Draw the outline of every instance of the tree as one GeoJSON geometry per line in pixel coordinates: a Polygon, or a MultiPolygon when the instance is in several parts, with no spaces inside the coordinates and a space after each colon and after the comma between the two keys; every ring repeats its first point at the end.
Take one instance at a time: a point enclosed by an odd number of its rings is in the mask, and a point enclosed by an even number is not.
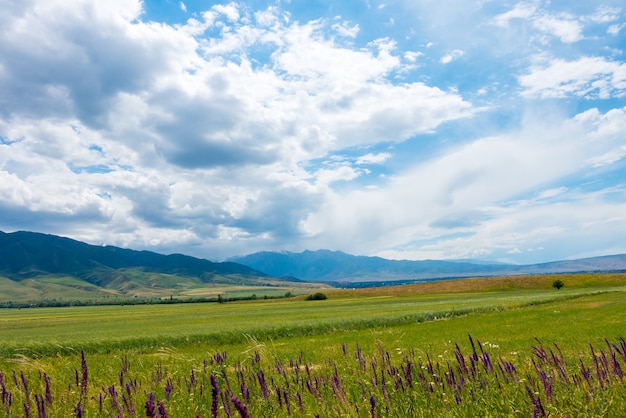
{"type": "Polygon", "coordinates": [[[564,283],[560,280],[556,280],[552,283],[552,287],[558,290],[560,290],[563,286],[564,288],[564,283]]]}
{"type": "Polygon", "coordinates": [[[306,300],[323,300],[327,299],[327,296],[324,294],[320,292],[312,294],[311,294],[306,297],[306,300]]]}

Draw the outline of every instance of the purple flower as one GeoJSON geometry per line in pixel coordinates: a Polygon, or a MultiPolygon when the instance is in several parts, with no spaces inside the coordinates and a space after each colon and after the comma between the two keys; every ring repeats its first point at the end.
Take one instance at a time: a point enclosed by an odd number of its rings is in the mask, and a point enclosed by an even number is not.
{"type": "Polygon", "coordinates": [[[245,405],[236,397],[233,395],[231,399],[235,407],[240,414],[241,418],[250,418],[250,416],[245,405]]]}
{"type": "Polygon", "coordinates": [[[83,394],[87,394],[88,380],[89,373],[87,364],[84,351],[81,351],[81,379],[80,383],[81,391],[83,394]]]}
{"type": "Polygon", "coordinates": [[[167,418],[167,415],[165,407],[163,402],[159,400],[158,405],[158,412],[161,417],[162,418],[167,418]]]}
{"type": "Polygon", "coordinates": [[[165,396],[167,400],[169,400],[172,392],[173,392],[174,388],[173,382],[171,378],[168,378],[166,382],[165,389],[165,396]]]}
{"type": "Polygon", "coordinates": [[[45,404],[45,399],[39,395],[35,394],[35,402],[37,407],[38,415],[39,418],[47,418],[45,404]]]}
{"type": "Polygon", "coordinates": [[[376,405],[376,401],[373,395],[371,395],[370,398],[370,403],[371,409],[370,407],[371,416],[372,418],[376,418],[377,416],[375,411],[376,405]]]}
{"type": "Polygon", "coordinates": [[[525,387],[528,394],[529,394],[531,401],[533,405],[533,418],[539,418],[546,417],[546,414],[540,398],[540,397],[535,395],[531,388],[527,385],[525,387]]]}
{"type": "Polygon", "coordinates": [[[262,370],[258,370],[260,371],[257,374],[257,378],[259,382],[261,389],[262,396],[266,399],[269,397],[269,391],[265,377],[265,376],[262,370]]]}
{"type": "Polygon", "coordinates": [[[154,393],[150,392],[149,394],[149,398],[146,402],[145,404],[146,416],[150,418],[156,418],[156,413],[155,400],[154,393]]]}
{"type": "Polygon", "coordinates": [[[219,390],[216,378],[214,374],[211,374],[210,377],[212,388],[211,395],[212,393],[212,401],[211,414],[212,418],[218,418],[219,396],[219,390]]]}
{"type": "Polygon", "coordinates": [[[111,396],[111,402],[113,406],[117,409],[118,413],[118,417],[121,418],[123,417],[123,410],[121,405],[119,402],[117,393],[114,386],[110,386],[109,388],[108,386],[108,391],[111,396]]]}

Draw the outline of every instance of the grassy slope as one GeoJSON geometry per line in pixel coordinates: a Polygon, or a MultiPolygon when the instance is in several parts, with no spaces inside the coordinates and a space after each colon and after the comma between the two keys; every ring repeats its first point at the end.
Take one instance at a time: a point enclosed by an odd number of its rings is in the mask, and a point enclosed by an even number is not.
{"type": "Polygon", "coordinates": [[[287,291],[296,294],[306,293],[314,289],[326,287],[324,285],[300,282],[289,282],[274,278],[253,278],[235,275],[228,276],[212,275],[210,282],[205,282],[196,277],[192,277],[161,273],[146,272],[139,269],[120,269],[114,273],[115,277],[106,279],[106,286],[99,286],[75,277],[64,275],[49,275],[16,281],[0,276],[0,302],[26,302],[46,300],[83,301],[102,301],[113,297],[124,298],[168,298],[172,296],[182,298],[215,297],[219,295],[228,297],[256,295],[260,297],[265,295],[272,296],[284,295],[287,291]]]}

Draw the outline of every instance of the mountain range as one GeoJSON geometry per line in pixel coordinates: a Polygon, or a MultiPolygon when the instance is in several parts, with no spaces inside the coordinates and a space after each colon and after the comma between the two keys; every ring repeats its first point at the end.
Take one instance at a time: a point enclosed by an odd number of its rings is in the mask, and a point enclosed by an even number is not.
{"type": "Polygon", "coordinates": [[[273,276],[291,276],[308,281],[322,281],[339,283],[409,281],[486,276],[569,273],[579,272],[626,271],[626,255],[616,255],[524,265],[485,262],[428,260],[391,260],[378,257],[356,256],[337,251],[319,250],[299,253],[283,252],[260,252],[241,257],[230,258],[230,261],[240,263],[273,276]]]}
{"type": "Polygon", "coordinates": [[[25,231],[6,233],[0,231],[0,300],[49,298],[67,294],[70,288],[72,294],[83,298],[100,297],[104,295],[139,297],[161,297],[173,295],[190,296],[206,292],[209,286],[305,286],[305,282],[322,282],[339,286],[372,286],[429,280],[484,276],[586,272],[626,271],[626,254],[526,265],[481,262],[428,260],[415,261],[405,260],[390,260],[378,257],[356,256],[337,251],[321,250],[298,253],[284,252],[261,252],[231,259],[224,262],[215,262],[180,254],[164,255],[148,251],[139,251],[111,246],[97,246],[58,236],[25,231]]]}

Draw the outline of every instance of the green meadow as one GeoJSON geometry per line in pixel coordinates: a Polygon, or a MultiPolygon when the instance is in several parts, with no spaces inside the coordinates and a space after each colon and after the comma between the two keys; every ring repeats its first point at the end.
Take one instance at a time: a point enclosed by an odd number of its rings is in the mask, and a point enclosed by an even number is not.
{"type": "Polygon", "coordinates": [[[472,279],[360,290],[324,290],[327,300],[306,301],[304,296],[222,303],[11,309],[0,310],[0,416],[173,416],[177,417],[296,416],[626,416],[626,341],[626,274],[598,274],[472,279]],[[566,285],[558,291],[551,285],[557,278],[566,285]]]}

